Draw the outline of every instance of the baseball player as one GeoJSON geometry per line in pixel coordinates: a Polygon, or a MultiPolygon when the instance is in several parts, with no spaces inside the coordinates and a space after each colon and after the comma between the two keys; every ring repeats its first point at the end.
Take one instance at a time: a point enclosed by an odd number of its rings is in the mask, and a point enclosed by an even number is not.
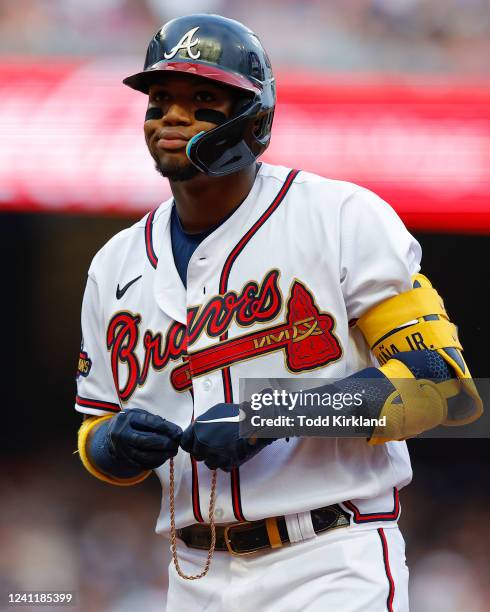
{"type": "Polygon", "coordinates": [[[168,22],[150,41],[143,70],[125,79],[123,83],[149,96],[144,126],[145,142],[159,172],[169,180],[173,196],[129,228],[114,236],[96,255],[89,270],[82,310],[83,339],[79,363],[76,409],[85,415],[77,441],[83,465],[98,479],[121,486],[138,483],[154,471],[162,483],[164,497],[156,531],[170,539],[173,561],[169,569],[168,610],[258,611],[334,610],[338,612],[408,611],[404,542],[397,525],[400,509],[399,491],[412,479],[405,439],[440,424],[467,423],[481,414],[481,403],[464,360],[456,331],[431,283],[419,273],[421,249],[389,205],[363,187],[257,161],[269,144],[276,97],[271,64],[258,38],[242,24],[216,15],[191,15],[168,22]],[[356,407],[356,414],[387,418],[387,426],[373,425],[363,438],[290,436],[241,438],[238,430],[239,379],[318,379],[318,389],[347,391],[368,378],[382,381],[381,390],[356,407]]]}

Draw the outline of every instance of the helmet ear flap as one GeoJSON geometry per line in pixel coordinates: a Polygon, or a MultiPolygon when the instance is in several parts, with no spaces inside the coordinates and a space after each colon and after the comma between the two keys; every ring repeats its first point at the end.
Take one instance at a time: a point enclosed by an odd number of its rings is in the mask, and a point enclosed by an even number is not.
{"type": "Polygon", "coordinates": [[[188,158],[199,170],[211,176],[221,176],[239,171],[255,162],[257,156],[254,150],[256,139],[252,136],[256,113],[260,107],[260,101],[247,106],[242,114],[207,132],[202,132],[189,141],[186,151],[188,158]]]}
{"type": "Polygon", "coordinates": [[[254,99],[254,95],[249,92],[240,91],[237,97],[235,103],[233,106],[232,116],[236,116],[240,115],[245,108],[250,105],[250,104],[254,99]]]}
{"type": "Polygon", "coordinates": [[[274,114],[274,110],[270,110],[258,115],[258,116],[254,124],[254,128],[253,133],[257,140],[261,142],[265,142],[270,139],[271,130],[274,114]]]}

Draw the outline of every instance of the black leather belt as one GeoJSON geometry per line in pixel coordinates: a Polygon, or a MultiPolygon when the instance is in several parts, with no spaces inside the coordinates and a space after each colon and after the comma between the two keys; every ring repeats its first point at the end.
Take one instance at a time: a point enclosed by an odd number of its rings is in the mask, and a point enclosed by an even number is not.
{"type": "MultiPolygon", "coordinates": [[[[227,551],[234,555],[241,555],[250,554],[262,550],[280,547],[290,542],[284,516],[280,516],[251,522],[216,525],[216,543],[215,550],[222,551],[227,551]]],[[[344,527],[350,525],[350,515],[337,505],[331,505],[311,511],[311,516],[313,528],[316,534],[322,533],[335,528],[344,527]]],[[[209,550],[211,542],[211,534],[209,525],[199,523],[177,530],[177,535],[188,547],[205,550],[209,550]]]]}

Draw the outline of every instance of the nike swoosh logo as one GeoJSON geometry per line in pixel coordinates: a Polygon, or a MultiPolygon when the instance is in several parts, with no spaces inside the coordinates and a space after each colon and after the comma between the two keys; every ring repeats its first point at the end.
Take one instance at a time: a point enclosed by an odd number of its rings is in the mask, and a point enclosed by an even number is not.
{"type": "Polygon", "coordinates": [[[207,421],[202,420],[198,420],[199,424],[207,424],[220,423],[220,422],[224,423],[229,422],[234,423],[244,421],[246,418],[246,413],[241,409],[239,409],[239,414],[235,416],[225,417],[215,419],[205,420],[207,421]]]}
{"type": "Polygon", "coordinates": [[[120,288],[118,283],[116,291],[116,297],[118,300],[122,298],[131,285],[132,285],[141,278],[142,278],[142,274],[127,283],[126,285],[121,288],[120,288]]]}

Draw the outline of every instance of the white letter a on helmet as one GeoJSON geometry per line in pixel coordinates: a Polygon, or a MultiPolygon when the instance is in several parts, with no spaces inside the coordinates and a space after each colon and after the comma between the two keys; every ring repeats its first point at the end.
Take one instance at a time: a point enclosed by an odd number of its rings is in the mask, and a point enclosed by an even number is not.
{"type": "Polygon", "coordinates": [[[172,59],[177,53],[180,50],[186,49],[188,56],[192,59],[199,59],[200,55],[200,51],[199,50],[194,54],[192,48],[199,43],[199,38],[197,38],[192,42],[192,38],[199,28],[199,26],[188,31],[174,47],[167,53],[166,51],[164,54],[164,59],[172,59]]]}

